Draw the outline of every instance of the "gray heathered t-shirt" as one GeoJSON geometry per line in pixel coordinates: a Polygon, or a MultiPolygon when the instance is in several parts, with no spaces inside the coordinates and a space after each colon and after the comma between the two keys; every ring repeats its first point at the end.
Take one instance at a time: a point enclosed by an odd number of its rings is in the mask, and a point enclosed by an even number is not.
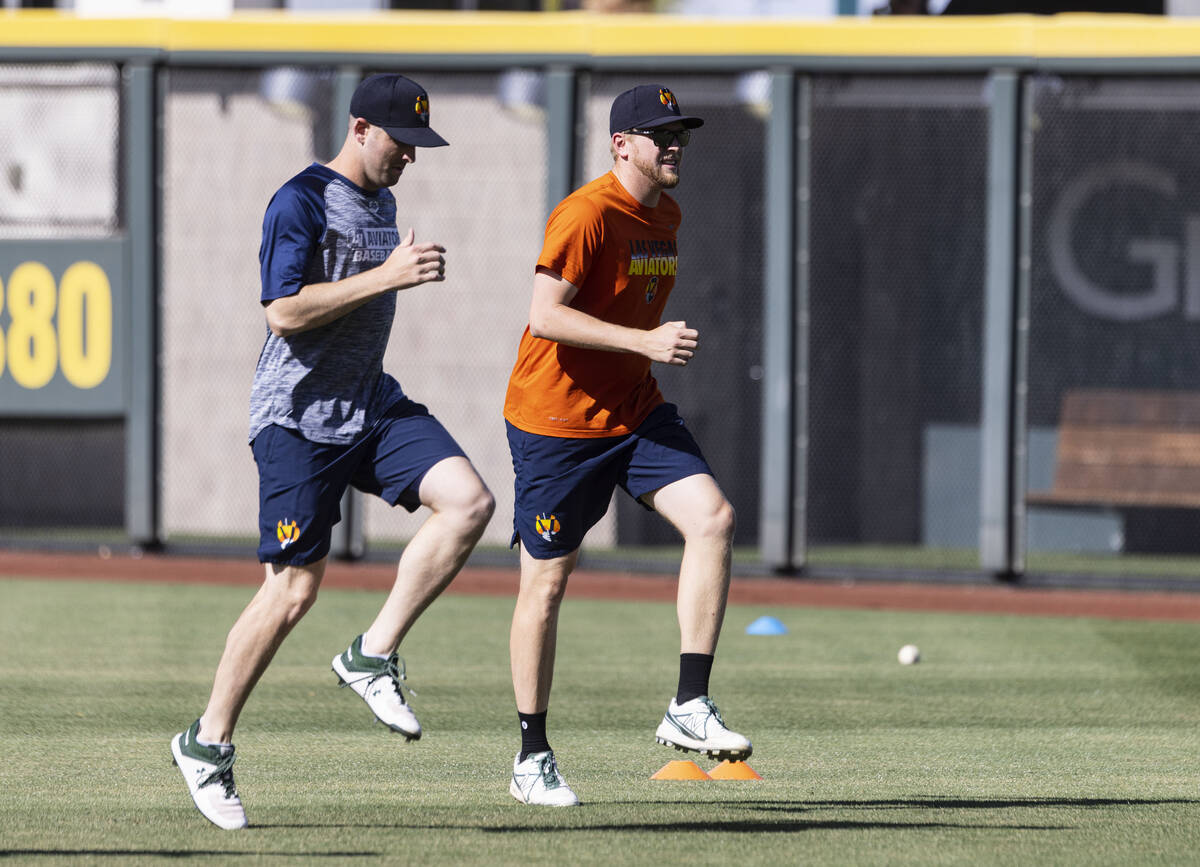
{"type": "MultiPolygon", "coordinates": [[[[315,443],[350,444],[404,394],[398,382],[381,368],[396,308],[395,294],[390,292],[323,326],[284,338],[268,331],[257,365],[250,401],[250,440],[271,423],[291,428],[315,443]]],[[[399,243],[395,200],[388,188],[369,193],[325,166],[314,164],[288,181],[273,197],[266,210],[260,256],[263,302],[295,294],[305,285],[337,281],[369,269],[384,261],[399,243]]]]}

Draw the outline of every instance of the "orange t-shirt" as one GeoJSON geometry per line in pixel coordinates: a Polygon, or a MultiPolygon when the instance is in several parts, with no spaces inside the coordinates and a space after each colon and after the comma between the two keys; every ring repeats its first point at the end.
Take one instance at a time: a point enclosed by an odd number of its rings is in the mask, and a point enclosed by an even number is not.
{"type": "MultiPolygon", "coordinates": [[[[569,305],[594,317],[628,327],[650,330],[660,325],[663,309],[674,283],[677,266],[676,236],[682,212],[676,202],[664,192],[656,208],[645,207],[630,195],[611,171],[577,190],[559,204],[548,220],[543,248],[537,264],[556,273],[579,289],[569,305]]],[[[573,438],[615,436],[632,432],[663,399],[646,357],[633,353],[579,348],[532,336],[526,326],[506,394],[504,416],[515,427],[534,434],[573,438]]]]}

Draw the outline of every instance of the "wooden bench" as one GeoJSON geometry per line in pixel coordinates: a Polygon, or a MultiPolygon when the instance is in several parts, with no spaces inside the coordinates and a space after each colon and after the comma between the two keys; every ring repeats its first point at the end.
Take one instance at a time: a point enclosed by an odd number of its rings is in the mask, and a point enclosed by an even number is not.
{"type": "Polygon", "coordinates": [[[1175,391],[1073,390],[1064,397],[1058,433],[1055,474],[1052,490],[1028,493],[1026,501],[1029,505],[1182,508],[1200,508],[1200,393],[1175,391]]]}

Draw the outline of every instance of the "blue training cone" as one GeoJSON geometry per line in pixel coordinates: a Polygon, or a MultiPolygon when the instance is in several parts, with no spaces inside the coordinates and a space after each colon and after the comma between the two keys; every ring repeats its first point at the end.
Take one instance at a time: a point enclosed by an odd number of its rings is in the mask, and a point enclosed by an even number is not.
{"type": "Polygon", "coordinates": [[[747,626],[745,632],[749,635],[780,635],[789,633],[787,627],[778,619],[772,616],[761,616],[747,626]]]}

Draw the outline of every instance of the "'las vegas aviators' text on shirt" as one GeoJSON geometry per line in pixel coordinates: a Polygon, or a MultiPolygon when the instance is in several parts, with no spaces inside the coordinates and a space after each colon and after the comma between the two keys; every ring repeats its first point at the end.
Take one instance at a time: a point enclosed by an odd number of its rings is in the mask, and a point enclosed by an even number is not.
{"type": "MultiPolygon", "coordinates": [[[[319,443],[344,444],[352,442],[404,394],[398,382],[381,369],[396,307],[395,293],[387,292],[326,325],[285,337],[268,332],[258,361],[251,396],[250,441],[270,423],[296,430],[307,439],[319,443]]],[[[264,219],[260,258],[263,303],[298,293],[303,286],[339,281],[381,264],[399,243],[395,200],[389,189],[368,192],[327,167],[315,163],[285,183],[270,201],[264,219]]]]}

